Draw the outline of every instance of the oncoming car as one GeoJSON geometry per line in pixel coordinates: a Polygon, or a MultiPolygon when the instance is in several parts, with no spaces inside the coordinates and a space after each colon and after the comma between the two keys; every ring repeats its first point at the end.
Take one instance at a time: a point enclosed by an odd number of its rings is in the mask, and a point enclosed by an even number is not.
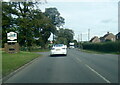
{"type": "Polygon", "coordinates": [[[67,54],[67,46],[63,44],[57,44],[53,45],[53,46],[51,50],[51,55],[50,53],[51,56],[54,55],[62,54],[66,56],[67,54]]]}

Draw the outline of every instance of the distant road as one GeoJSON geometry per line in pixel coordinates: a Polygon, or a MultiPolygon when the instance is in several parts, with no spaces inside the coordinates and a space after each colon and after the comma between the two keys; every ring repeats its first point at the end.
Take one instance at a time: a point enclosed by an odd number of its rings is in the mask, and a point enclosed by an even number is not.
{"type": "Polygon", "coordinates": [[[51,53],[47,52],[40,53],[44,55],[45,56],[41,58],[41,57],[34,61],[34,62],[23,69],[7,80],[6,83],[118,83],[118,57],[117,55],[105,54],[94,54],[82,52],[78,51],[80,50],[74,49],[68,49],[68,55],[66,56],[62,56],[62,55],[50,57],[49,54],[51,53]]]}

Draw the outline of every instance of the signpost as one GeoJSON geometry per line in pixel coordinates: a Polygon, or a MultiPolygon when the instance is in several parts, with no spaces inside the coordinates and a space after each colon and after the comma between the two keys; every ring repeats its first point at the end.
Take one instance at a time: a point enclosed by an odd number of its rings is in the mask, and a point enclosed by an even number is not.
{"type": "Polygon", "coordinates": [[[7,32],[7,43],[5,43],[4,47],[5,45],[5,52],[10,53],[15,53],[19,52],[19,43],[17,43],[17,33],[13,32],[9,32],[8,34],[7,32]]]}
{"type": "Polygon", "coordinates": [[[9,32],[8,34],[7,32],[7,39],[10,40],[6,42],[18,42],[16,41],[17,37],[17,33],[13,32],[9,32]]]}

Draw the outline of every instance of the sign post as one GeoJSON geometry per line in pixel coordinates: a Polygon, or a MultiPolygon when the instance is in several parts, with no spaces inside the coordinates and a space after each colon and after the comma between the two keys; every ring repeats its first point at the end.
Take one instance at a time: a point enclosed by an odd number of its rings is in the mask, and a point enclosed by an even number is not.
{"type": "Polygon", "coordinates": [[[17,33],[13,32],[9,32],[8,34],[7,32],[7,44],[6,42],[4,46],[5,48],[5,52],[10,53],[18,53],[19,51],[19,43],[17,43],[17,33]]]}

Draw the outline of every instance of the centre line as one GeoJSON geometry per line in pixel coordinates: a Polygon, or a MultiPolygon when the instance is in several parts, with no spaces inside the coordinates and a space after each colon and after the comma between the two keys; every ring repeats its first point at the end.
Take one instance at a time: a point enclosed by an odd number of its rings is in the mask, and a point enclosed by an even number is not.
{"type": "Polygon", "coordinates": [[[101,75],[96,71],[86,64],[85,64],[89,69],[95,73],[104,80],[108,83],[112,83],[111,82],[101,75]]]}
{"type": "Polygon", "coordinates": [[[82,60],[80,60],[80,59],[76,57],[76,59],[80,62],[82,62],[82,60]]]}

